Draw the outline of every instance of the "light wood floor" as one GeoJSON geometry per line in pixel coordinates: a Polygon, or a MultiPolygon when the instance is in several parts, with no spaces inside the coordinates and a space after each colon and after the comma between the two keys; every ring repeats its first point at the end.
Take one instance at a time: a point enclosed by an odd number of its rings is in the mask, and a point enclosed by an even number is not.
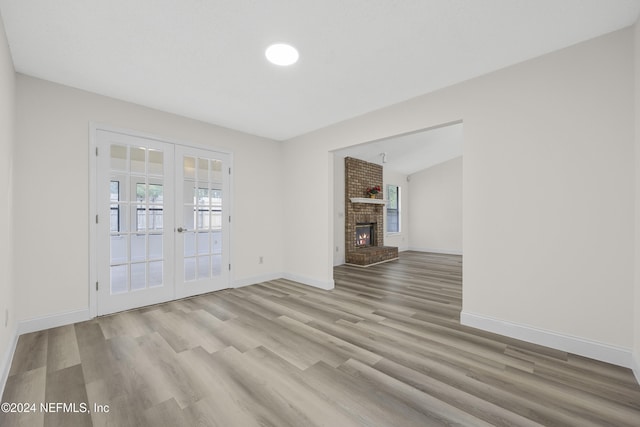
{"type": "Polygon", "coordinates": [[[640,426],[640,390],[630,370],[460,326],[462,257],[406,252],[396,261],[368,268],[342,266],[335,269],[336,289],[328,292],[307,287],[282,279],[239,289],[223,291],[21,336],[20,337],[2,402],[58,402],[109,405],[109,413],[54,413],[0,414],[0,426],[243,426],[428,426],[451,425],[480,426],[640,426]]]}

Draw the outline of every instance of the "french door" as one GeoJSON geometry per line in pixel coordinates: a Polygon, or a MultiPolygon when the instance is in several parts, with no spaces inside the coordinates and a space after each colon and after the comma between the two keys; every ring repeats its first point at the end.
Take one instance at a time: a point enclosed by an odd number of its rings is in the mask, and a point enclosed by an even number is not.
{"type": "Polygon", "coordinates": [[[176,188],[176,231],[175,248],[177,254],[175,268],[176,297],[180,298],[211,291],[228,288],[229,276],[228,250],[229,244],[229,234],[226,230],[229,223],[228,191],[229,163],[228,155],[182,146],[176,146],[175,176],[178,184],[176,188]]]}
{"type": "Polygon", "coordinates": [[[229,287],[229,155],[111,131],[96,130],[96,203],[98,212],[96,230],[97,315],[102,315],[229,287]]]}

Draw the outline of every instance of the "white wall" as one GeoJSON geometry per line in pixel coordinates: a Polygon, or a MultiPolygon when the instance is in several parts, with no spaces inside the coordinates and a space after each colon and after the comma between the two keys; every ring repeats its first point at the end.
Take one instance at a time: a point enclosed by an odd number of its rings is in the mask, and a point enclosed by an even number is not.
{"type": "Polygon", "coordinates": [[[13,202],[12,197],[13,154],[14,148],[15,77],[14,67],[10,54],[3,23],[0,16],[0,394],[4,388],[4,383],[8,374],[11,352],[15,335],[15,307],[13,274],[12,225],[13,202]],[[9,321],[5,326],[5,315],[8,309],[9,321]]]}
{"type": "Polygon", "coordinates": [[[634,74],[635,82],[635,179],[635,249],[635,273],[634,296],[634,372],[637,380],[640,384],[640,20],[634,25],[634,42],[635,64],[634,74]]]}
{"type": "Polygon", "coordinates": [[[284,269],[287,278],[328,290],[334,288],[333,275],[333,253],[335,249],[333,244],[334,222],[334,197],[333,193],[334,155],[324,144],[305,144],[283,143],[284,177],[283,195],[284,217],[283,243],[284,247],[284,269]],[[307,233],[309,224],[313,224],[317,233],[314,239],[315,244],[301,246],[301,237],[307,233]]]}
{"type": "Polygon", "coordinates": [[[557,337],[551,345],[561,348],[576,343],[585,345],[572,351],[629,366],[633,337],[633,301],[634,198],[633,33],[629,28],[423,96],[346,121],[285,142],[285,247],[285,269],[324,284],[332,281],[332,160],[327,161],[328,151],[461,120],[466,124],[463,172],[464,311],[495,325],[509,325],[511,330],[502,332],[540,342],[557,337]],[[326,239],[317,247],[295,251],[295,238],[311,220],[326,239]],[[316,194],[315,202],[301,204],[312,188],[316,194]],[[526,334],[527,330],[539,333],[534,338],[526,334]]]}
{"type": "MultiPolygon", "coordinates": [[[[628,28],[483,78],[474,95],[474,114],[465,117],[464,175],[463,179],[465,275],[463,311],[494,322],[497,327],[504,321],[523,327],[524,331],[559,334],[572,346],[597,342],[610,347],[598,349],[607,354],[589,353],[585,355],[607,358],[614,362],[627,364],[632,337],[633,230],[633,66],[632,33],[628,28]]],[[[586,349],[569,347],[564,349],[578,352],[586,349]]]]}
{"type": "Polygon", "coordinates": [[[410,241],[410,248],[413,250],[454,254],[462,254],[462,156],[456,158],[411,175],[411,206],[409,212],[409,222],[411,230],[410,241]]]}
{"type": "Polygon", "coordinates": [[[19,320],[26,320],[88,308],[89,272],[88,236],[90,219],[88,176],[89,121],[93,121],[156,135],[174,140],[194,143],[234,152],[234,187],[232,231],[232,274],[237,284],[244,284],[282,275],[282,172],[281,145],[276,142],[112,99],[18,74],[17,81],[17,142],[15,150],[15,230],[20,230],[15,239],[15,275],[19,320]],[[264,256],[264,264],[258,264],[258,256],[264,256]]]}
{"type": "Polygon", "coordinates": [[[398,247],[398,251],[405,251],[409,249],[410,236],[412,232],[410,225],[410,216],[409,205],[412,201],[412,197],[410,193],[410,184],[407,180],[407,175],[390,170],[383,165],[383,187],[384,197],[387,198],[387,185],[394,185],[400,187],[400,223],[401,221],[400,233],[390,233],[386,232],[387,222],[387,217],[386,208],[384,211],[384,222],[385,226],[384,245],[398,247]]]}

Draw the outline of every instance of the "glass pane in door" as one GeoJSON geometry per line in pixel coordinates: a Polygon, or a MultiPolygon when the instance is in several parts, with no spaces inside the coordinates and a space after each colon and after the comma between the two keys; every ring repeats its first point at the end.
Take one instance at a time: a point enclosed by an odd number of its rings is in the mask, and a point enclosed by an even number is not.
{"type": "Polygon", "coordinates": [[[163,285],[163,265],[165,261],[163,254],[164,216],[164,154],[161,150],[136,146],[114,144],[110,146],[109,219],[110,243],[110,291],[112,295],[142,290],[163,285]]]}
{"type": "Polygon", "coordinates": [[[183,182],[179,184],[183,191],[181,211],[184,230],[181,235],[183,246],[183,280],[187,282],[200,281],[221,276],[223,227],[222,217],[223,205],[223,161],[206,157],[185,155],[182,164],[182,174],[183,182]]]}

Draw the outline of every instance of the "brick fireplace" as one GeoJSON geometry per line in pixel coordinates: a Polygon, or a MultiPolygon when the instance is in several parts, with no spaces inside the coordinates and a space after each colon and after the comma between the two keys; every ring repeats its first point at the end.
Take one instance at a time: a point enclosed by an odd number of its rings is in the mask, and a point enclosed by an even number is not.
{"type": "Polygon", "coordinates": [[[345,161],[345,208],[346,213],[345,224],[345,243],[346,263],[365,266],[399,258],[397,247],[390,247],[384,246],[384,235],[385,229],[383,215],[385,205],[383,201],[383,193],[377,194],[373,200],[366,193],[366,189],[377,185],[383,187],[383,171],[382,166],[353,158],[347,157],[345,161]]]}

